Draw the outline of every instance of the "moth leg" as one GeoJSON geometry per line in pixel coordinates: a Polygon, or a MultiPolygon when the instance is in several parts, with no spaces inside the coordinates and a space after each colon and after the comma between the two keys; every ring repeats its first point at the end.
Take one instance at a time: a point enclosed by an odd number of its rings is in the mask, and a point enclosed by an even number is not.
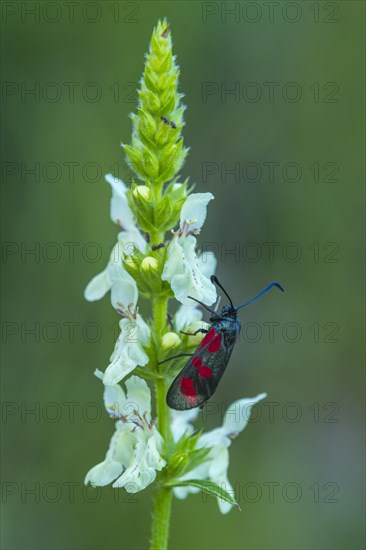
{"type": "Polygon", "coordinates": [[[171,313],[168,313],[167,316],[167,321],[171,330],[173,330],[174,329],[173,316],[171,313]]]}
{"type": "Polygon", "coordinates": [[[191,353],[193,354],[179,354],[175,356],[173,356],[164,360],[160,362],[158,362],[159,365],[174,359],[182,357],[191,357],[195,354],[191,353]]]}
{"type": "Polygon", "coordinates": [[[208,330],[206,329],[201,328],[192,333],[187,332],[183,331],[180,331],[182,334],[190,336],[194,336],[199,333],[204,333],[204,334],[208,333],[208,330]]]}

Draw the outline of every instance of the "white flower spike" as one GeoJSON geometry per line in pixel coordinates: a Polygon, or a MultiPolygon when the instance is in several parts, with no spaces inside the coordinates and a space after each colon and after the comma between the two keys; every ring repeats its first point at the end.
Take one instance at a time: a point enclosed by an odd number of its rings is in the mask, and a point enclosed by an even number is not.
{"type": "MultiPolygon", "coordinates": [[[[250,417],[252,407],[261,400],[266,398],[266,394],[263,393],[253,398],[242,399],[235,402],[227,409],[222,426],[209,432],[203,434],[199,439],[195,448],[210,448],[206,461],[182,476],[180,480],[199,479],[207,479],[213,481],[227,492],[233,495],[233,489],[228,479],[227,474],[229,463],[229,455],[228,448],[231,444],[232,439],[236,437],[247,425],[250,417]]],[[[193,428],[191,424],[198,414],[197,409],[193,409],[193,411],[173,411],[171,427],[175,442],[186,432],[189,434],[193,432],[193,428]]],[[[180,499],[184,499],[191,493],[197,493],[200,489],[193,487],[175,487],[174,492],[175,496],[180,499]]],[[[228,513],[232,507],[227,501],[217,498],[220,511],[224,514],[228,513]]]]}
{"type": "MultiPolygon", "coordinates": [[[[155,480],[156,472],[161,470],[167,462],[160,456],[163,441],[151,418],[151,400],[150,391],[145,381],[137,377],[133,376],[126,382],[127,396],[119,385],[105,386],[104,399],[107,412],[116,420],[116,430],[111,440],[109,448],[104,461],[92,468],[86,475],[85,484],[89,483],[95,486],[104,486],[113,482],[113,487],[117,488],[124,487],[127,492],[135,493],[144,489],[155,480]]],[[[102,378],[102,372],[96,371],[96,377],[102,378]]]]}
{"type": "Polygon", "coordinates": [[[207,267],[213,271],[208,275],[213,274],[215,263],[212,253],[208,257],[207,266],[203,264],[202,258],[198,258],[195,250],[197,242],[193,235],[198,234],[206,218],[208,202],[214,198],[211,193],[197,193],[189,196],[183,205],[180,218],[180,227],[168,246],[167,258],[162,275],[162,279],[169,282],[176,298],[184,305],[189,305],[193,302],[187,296],[195,298],[208,305],[214,304],[216,297],[216,289],[207,274],[207,267]]]}

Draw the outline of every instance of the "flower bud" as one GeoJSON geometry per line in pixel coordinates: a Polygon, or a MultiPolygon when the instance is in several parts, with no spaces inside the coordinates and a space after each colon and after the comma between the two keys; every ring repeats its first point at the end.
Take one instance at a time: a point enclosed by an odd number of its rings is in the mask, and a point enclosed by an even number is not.
{"type": "Polygon", "coordinates": [[[156,179],[159,173],[159,160],[155,151],[150,151],[147,147],[143,147],[142,152],[142,168],[148,179],[156,179]]]}
{"type": "Polygon", "coordinates": [[[177,333],[171,332],[167,332],[169,333],[164,334],[162,338],[162,348],[165,352],[166,351],[179,347],[181,343],[181,340],[177,333]]]}
{"type": "Polygon", "coordinates": [[[188,457],[187,453],[180,453],[173,456],[169,463],[169,471],[172,476],[173,477],[177,477],[182,474],[183,474],[187,466],[188,462],[188,457]]]}
{"type": "Polygon", "coordinates": [[[141,270],[145,272],[146,273],[154,271],[158,271],[159,266],[158,262],[154,257],[150,256],[146,256],[142,261],[141,266],[141,270]]]}
{"type": "Polygon", "coordinates": [[[132,200],[133,206],[133,211],[138,221],[138,223],[143,230],[147,232],[151,232],[155,229],[154,220],[154,205],[153,205],[151,189],[145,185],[138,185],[132,184],[132,191],[130,196],[132,200]]]}
{"type": "Polygon", "coordinates": [[[122,145],[127,156],[129,162],[133,167],[135,171],[139,174],[141,170],[141,166],[143,159],[141,151],[140,151],[134,147],[131,146],[126,144],[122,145]]]}
{"type": "Polygon", "coordinates": [[[150,201],[151,197],[151,192],[150,188],[144,185],[139,185],[133,190],[133,195],[136,200],[144,200],[148,202],[150,201]]]}
{"type": "Polygon", "coordinates": [[[148,297],[155,296],[160,294],[162,289],[161,271],[161,267],[160,263],[158,259],[152,256],[147,256],[143,258],[139,266],[139,277],[141,281],[141,290],[147,298],[148,297]]]}
{"type": "Polygon", "coordinates": [[[144,139],[152,139],[156,131],[157,125],[155,120],[153,116],[147,111],[141,108],[140,108],[138,112],[137,121],[137,125],[141,140],[144,141],[144,139]]]}
{"type": "Polygon", "coordinates": [[[139,271],[138,262],[135,256],[133,255],[128,255],[123,258],[123,264],[128,271],[132,276],[139,271]]]}

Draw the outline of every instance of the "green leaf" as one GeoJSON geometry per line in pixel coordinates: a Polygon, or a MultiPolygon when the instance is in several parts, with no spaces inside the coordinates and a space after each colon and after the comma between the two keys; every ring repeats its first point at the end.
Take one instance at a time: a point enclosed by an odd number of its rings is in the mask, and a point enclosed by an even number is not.
{"type": "Polygon", "coordinates": [[[190,480],[172,480],[166,483],[166,486],[171,487],[178,487],[191,486],[196,487],[208,494],[215,497],[220,498],[225,501],[234,506],[239,510],[241,510],[239,505],[231,495],[221,487],[215,483],[211,481],[207,480],[201,480],[194,479],[190,480]]]}
{"type": "Polygon", "coordinates": [[[156,228],[154,224],[146,217],[146,213],[141,211],[136,211],[135,214],[138,221],[139,225],[143,231],[147,232],[151,232],[156,230],[156,228]]]}

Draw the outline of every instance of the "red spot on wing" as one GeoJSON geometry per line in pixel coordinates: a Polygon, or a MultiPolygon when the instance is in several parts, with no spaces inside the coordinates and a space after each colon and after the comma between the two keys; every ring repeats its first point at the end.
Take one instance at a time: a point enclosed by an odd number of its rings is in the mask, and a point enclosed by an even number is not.
{"type": "Polygon", "coordinates": [[[205,346],[210,343],[210,342],[215,336],[217,334],[215,329],[213,328],[211,328],[202,341],[199,346],[199,349],[203,348],[205,346]]]}
{"type": "Polygon", "coordinates": [[[187,397],[196,397],[197,395],[194,385],[194,383],[192,379],[187,377],[183,377],[180,382],[180,389],[183,394],[187,397]]]}
{"type": "Polygon", "coordinates": [[[209,367],[205,366],[201,366],[199,369],[198,373],[199,375],[200,376],[204,378],[210,378],[212,375],[212,369],[209,367]]]}
{"type": "Polygon", "coordinates": [[[220,348],[222,339],[221,335],[218,333],[216,333],[216,334],[209,344],[208,349],[209,352],[213,353],[217,352],[220,348]]]}
{"type": "Polygon", "coordinates": [[[203,365],[202,360],[199,356],[192,358],[192,363],[194,367],[198,369],[203,365]]]}
{"type": "Polygon", "coordinates": [[[198,375],[204,378],[209,378],[212,376],[212,372],[211,368],[204,365],[203,364],[201,357],[193,357],[192,362],[193,366],[198,369],[198,375]]]}

